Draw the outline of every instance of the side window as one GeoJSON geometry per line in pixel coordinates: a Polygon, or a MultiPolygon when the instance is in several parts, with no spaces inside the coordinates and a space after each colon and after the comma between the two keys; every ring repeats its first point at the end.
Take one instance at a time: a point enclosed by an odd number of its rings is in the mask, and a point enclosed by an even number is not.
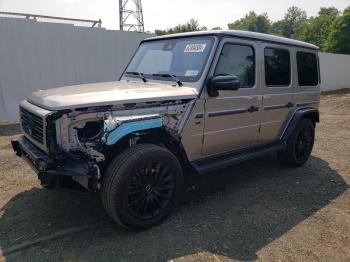
{"type": "Polygon", "coordinates": [[[314,53],[302,52],[297,52],[297,64],[298,78],[299,86],[317,86],[318,84],[318,64],[316,55],[314,53]]]}
{"type": "Polygon", "coordinates": [[[219,60],[217,66],[215,70],[215,76],[220,75],[228,75],[237,76],[240,80],[241,84],[241,88],[252,88],[255,84],[255,55],[253,47],[247,45],[233,44],[225,44],[221,52],[219,60]]]}
{"type": "Polygon", "coordinates": [[[265,48],[264,52],[265,68],[265,82],[268,87],[289,86],[291,82],[291,62],[290,55],[289,51],[285,49],[269,48],[265,48]]]}

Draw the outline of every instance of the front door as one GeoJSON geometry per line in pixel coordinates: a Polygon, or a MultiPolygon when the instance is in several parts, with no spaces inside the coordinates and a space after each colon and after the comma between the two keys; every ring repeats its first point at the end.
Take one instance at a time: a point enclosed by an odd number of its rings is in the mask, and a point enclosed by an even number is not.
{"type": "Polygon", "coordinates": [[[220,75],[231,75],[236,76],[240,79],[241,89],[234,91],[219,91],[218,97],[210,97],[206,91],[205,97],[205,122],[202,155],[207,156],[246,148],[255,144],[258,139],[260,121],[259,119],[262,103],[259,79],[259,68],[257,65],[257,53],[259,50],[257,42],[231,39],[228,38],[223,40],[220,47],[220,51],[214,61],[215,65],[209,75],[209,77],[220,75]]]}

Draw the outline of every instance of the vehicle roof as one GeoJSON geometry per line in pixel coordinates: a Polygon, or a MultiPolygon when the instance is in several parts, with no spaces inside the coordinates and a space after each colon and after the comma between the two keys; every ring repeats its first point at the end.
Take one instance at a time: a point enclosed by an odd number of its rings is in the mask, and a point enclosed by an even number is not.
{"type": "Polygon", "coordinates": [[[249,39],[281,44],[301,47],[318,50],[319,48],[315,45],[308,43],[296,40],[278,36],[260,33],[247,31],[233,30],[211,30],[207,31],[200,31],[174,34],[148,38],[143,41],[151,41],[161,39],[178,38],[182,37],[201,36],[207,36],[214,35],[218,36],[220,35],[225,36],[229,36],[239,38],[249,39]]]}

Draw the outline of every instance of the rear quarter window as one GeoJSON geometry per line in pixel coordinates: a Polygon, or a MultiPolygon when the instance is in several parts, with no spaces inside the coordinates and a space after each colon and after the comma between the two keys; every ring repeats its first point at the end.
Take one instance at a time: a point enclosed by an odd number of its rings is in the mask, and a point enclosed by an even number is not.
{"type": "Polygon", "coordinates": [[[317,55],[313,53],[297,51],[297,62],[298,80],[299,86],[317,86],[319,82],[318,66],[317,55]]]}
{"type": "Polygon", "coordinates": [[[287,49],[271,48],[269,47],[264,49],[265,79],[266,85],[269,87],[289,86],[291,82],[291,64],[290,53],[287,49]]]}

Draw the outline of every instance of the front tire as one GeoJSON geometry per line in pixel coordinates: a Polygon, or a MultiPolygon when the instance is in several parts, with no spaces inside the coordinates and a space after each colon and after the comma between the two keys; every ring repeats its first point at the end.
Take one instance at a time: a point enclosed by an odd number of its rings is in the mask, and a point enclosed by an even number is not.
{"type": "Polygon", "coordinates": [[[122,226],[130,228],[141,229],[150,227],[163,221],[170,213],[176,201],[177,196],[181,190],[182,184],[182,170],[178,160],[173,154],[166,149],[152,144],[139,144],[124,151],[115,158],[107,169],[103,182],[102,189],[102,202],[105,209],[112,219],[122,226]]]}
{"type": "Polygon", "coordinates": [[[287,142],[287,150],[278,153],[278,158],[284,165],[292,167],[297,167],[305,164],[309,158],[311,154],[313,148],[315,136],[315,128],[314,124],[311,120],[304,118],[297,127],[292,135],[287,142]]]}

